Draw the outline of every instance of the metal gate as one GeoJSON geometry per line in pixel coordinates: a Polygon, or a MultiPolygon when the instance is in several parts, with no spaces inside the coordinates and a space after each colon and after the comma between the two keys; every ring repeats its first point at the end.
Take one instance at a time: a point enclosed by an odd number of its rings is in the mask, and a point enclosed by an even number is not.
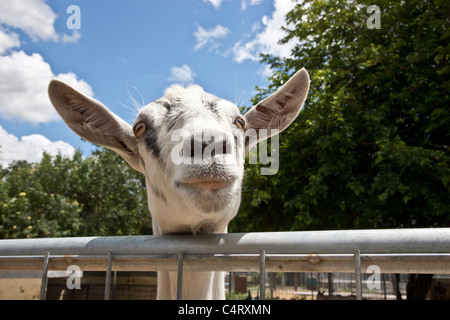
{"type": "Polygon", "coordinates": [[[265,272],[354,272],[356,279],[356,299],[362,299],[362,288],[361,271],[375,265],[384,273],[413,273],[450,274],[450,228],[430,228],[428,229],[393,229],[287,232],[247,233],[191,235],[96,237],[51,238],[0,240],[0,270],[42,270],[42,277],[40,298],[45,299],[46,295],[48,270],[65,270],[74,264],[84,271],[106,271],[104,299],[110,299],[111,271],[178,271],[178,299],[182,299],[181,292],[183,272],[194,271],[260,271],[261,300],[265,298],[265,272]]]}

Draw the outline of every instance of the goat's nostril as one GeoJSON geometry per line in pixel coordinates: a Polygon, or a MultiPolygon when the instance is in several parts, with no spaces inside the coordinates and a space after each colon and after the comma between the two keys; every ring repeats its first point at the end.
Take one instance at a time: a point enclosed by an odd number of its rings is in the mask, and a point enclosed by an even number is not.
{"type": "Polygon", "coordinates": [[[227,154],[231,153],[231,148],[228,142],[229,141],[223,141],[223,154],[227,154]]]}
{"type": "Polygon", "coordinates": [[[185,141],[183,153],[184,157],[194,159],[200,160],[206,158],[214,158],[219,156],[231,154],[233,153],[232,147],[232,143],[225,135],[220,136],[216,135],[216,136],[207,135],[197,136],[193,135],[186,139],[185,141]]]}
{"type": "Polygon", "coordinates": [[[208,145],[208,143],[206,142],[200,141],[198,138],[197,141],[193,135],[188,142],[188,149],[187,147],[188,154],[186,154],[186,157],[192,158],[196,158],[201,159],[205,149],[208,145]]]}

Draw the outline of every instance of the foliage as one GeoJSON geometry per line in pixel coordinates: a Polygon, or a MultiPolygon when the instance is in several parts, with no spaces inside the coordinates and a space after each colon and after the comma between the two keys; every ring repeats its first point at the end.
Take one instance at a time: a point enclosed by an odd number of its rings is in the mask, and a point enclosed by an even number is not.
{"type": "MultiPolygon", "coordinates": [[[[286,16],[292,29],[286,29],[286,36],[281,42],[296,41],[291,58],[284,59],[268,55],[262,56],[261,61],[269,65],[273,71],[268,88],[259,88],[253,102],[258,102],[285,83],[295,71],[305,66],[311,77],[311,88],[304,109],[294,123],[280,137],[280,171],[274,176],[260,175],[260,165],[247,165],[240,212],[230,225],[230,232],[257,231],[448,226],[450,221],[450,161],[449,146],[450,136],[449,85],[450,67],[450,2],[446,0],[426,1],[370,1],[304,0],[286,16]],[[381,29],[369,29],[365,21],[374,13],[367,13],[368,5],[380,6],[381,29]]],[[[86,159],[78,152],[71,158],[45,155],[40,163],[32,164],[20,161],[0,170],[0,238],[151,234],[151,221],[146,202],[144,177],[130,168],[120,156],[106,149],[99,149],[86,159]]]]}
{"type": "Polygon", "coordinates": [[[85,160],[79,151],[72,158],[59,156],[53,157],[45,153],[40,163],[31,164],[24,161],[15,162],[7,168],[1,170],[0,183],[0,238],[50,237],[108,235],[151,234],[151,222],[148,210],[143,176],[135,171],[117,154],[106,149],[96,150],[85,160]]]}
{"type": "Polygon", "coordinates": [[[450,131],[449,90],[450,60],[450,2],[445,0],[429,1],[343,1],[331,0],[327,1],[305,0],[286,16],[291,28],[285,30],[287,35],[281,42],[296,41],[291,58],[284,59],[268,55],[262,56],[261,61],[269,65],[273,71],[268,88],[258,88],[258,94],[253,98],[256,103],[281,86],[296,71],[304,67],[310,72],[311,88],[304,109],[292,126],[280,135],[280,171],[275,176],[260,176],[258,166],[247,166],[241,212],[231,226],[231,231],[373,228],[388,227],[419,227],[448,226],[450,221],[450,155],[449,151],[450,131]],[[373,12],[367,13],[368,5],[380,6],[381,29],[369,29],[366,22],[373,12]]]}
{"type": "Polygon", "coordinates": [[[247,300],[247,295],[243,293],[238,293],[234,291],[230,292],[227,291],[226,294],[226,300],[247,300]]]}

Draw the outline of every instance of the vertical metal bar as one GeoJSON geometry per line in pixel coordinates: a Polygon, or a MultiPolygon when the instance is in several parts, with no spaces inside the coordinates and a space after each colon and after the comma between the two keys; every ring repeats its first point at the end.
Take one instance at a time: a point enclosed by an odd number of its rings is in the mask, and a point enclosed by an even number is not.
{"type": "Polygon", "coordinates": [[[111,276],[112,262],[113,256],[112,252],[108,252],[106,276],[105,287],[104,300],[110,300],[110,292],[111,280],[111,276]]]}
{"type": "Polygon", "coordinates": [[[46,298],[47,291],[48,277],[48,266],[50,255],[49,251],[45,253],[44,260],[42,276],[40,294],[40,300],[45,300],[46,298]]]}
{"type": "Polygon", "coordinates": [[[333,273],[328,273],[328,285],[329,291],[328,289],[329,295],[331,298],[334,294],[333,279],[333,273]]]}
{"type": "Polygon", "coordinates": [[[274,289],[276,282],[276,274],[273,272],[272,272],[268,274],[269,278],[270,290],[270,299],[274,300],[273,299],[274,293],[274,289]]]}
{"type": "Polygon", "coordinates": [[[265,259],[266,255],[265,250],[262,250],[260,253],[260,300],[265,300],[265,259]]]}
{"type": "Polygon", "coordinates": [[[359,250],[355,250],[354,255],[355,265],[356,285],[356,299],[358,300],[362,300],[362,290],[361,271],[361,265],[360,250],[358,249],[359,250]]]}
{"type": "Polygon", "coordinates": [[[117,271],[114,271],[113,284],[113,295],[112,299],[115,300],[116,300],[116,291],[117,275],[117,271]]]}
{"type": "Polygon", "coordinates": [[[232,277],[233,279],[232,274],[232,272],[229,272],[228,280],[229,286],[229,290],[228,290],[231,295],[232,289],[232,277]]]}
{"type": "Polygon", "coordinates": [[[178,252],[178,260],[177,279],[177,300],[182,300],[182,291],[183,273],[183,252],[179,251],[181,252],[178,252]]]}

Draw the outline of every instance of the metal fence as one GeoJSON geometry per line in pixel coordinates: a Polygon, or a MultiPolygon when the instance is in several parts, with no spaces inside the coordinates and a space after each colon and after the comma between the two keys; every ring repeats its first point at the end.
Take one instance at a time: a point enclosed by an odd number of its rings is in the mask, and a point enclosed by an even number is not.
{"type": "Polygon", "coordinates": [[[111,271],[178,271],[178,298],[181,299],[182,273],[190,271],[221,271],[260,272],[260,299],[264,299],[266,291],[266,272],[353,273],[355,279],[356,299],[362,299],[362,274],[369,270],[382,273],[429,274],[450,274],[450,228],[431,228],[427,229],[397,229],[285,232],[189,235],[140,236],[52,238],[0,240],[0,271],[21,270],[42,270],[41,294],[40,298],[45,300],[49,270],[65,270],[74,264],[84,271],[106,271],[104,299],[110,299],[111,271]]]}

